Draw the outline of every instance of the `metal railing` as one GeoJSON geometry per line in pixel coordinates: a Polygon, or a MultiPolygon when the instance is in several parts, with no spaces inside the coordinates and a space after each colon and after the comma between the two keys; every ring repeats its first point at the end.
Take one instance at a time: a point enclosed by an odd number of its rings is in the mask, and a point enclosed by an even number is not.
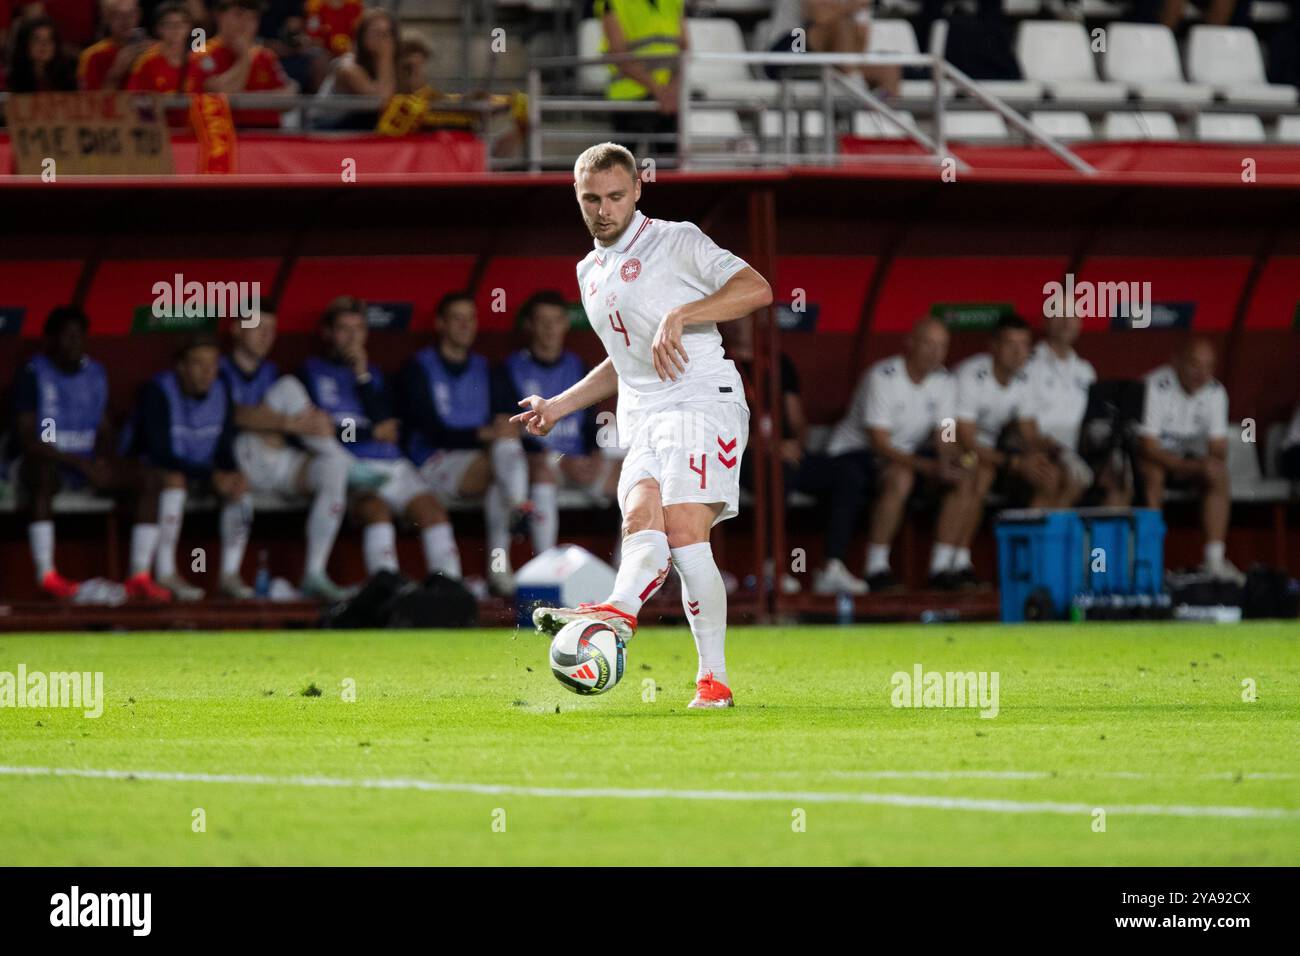
{"type": "MultiPolygon", "coordinates": [[[[938,163],[951,158],[960,170],[965,164],[947,153],[946,114],[949,107],[948,86],[995,113],[1028,138],[1083,175],[1094,175],[1096,171],[1075,153],[939,55],[924,54],[862,53],[710,52],[687,51],[650,57],[627,53],[590,57],[574,56],[539,58],[531,64],[528,75],[530,122],[528,168],[538,172],[545,163],[543,144],[546,137],[575,138],[570,132],[547,130],[546,114],[579,113],[657,112],[659,106],[651,101],[628,101],[543,95],[542,74],[547,71],[576,71],[584,67],[638,61],[648,66],[674,64],[679,85],[676,134],[635,134],[639,140],[676,142],[674,163],[679,169],[708,158],[692,152],[691,110],[727,110],[754,116],[760,147],[756,159],[760,164],[787,164],[794,158],[835,163],[845,158],[839,151],[836,124],[839,105],[865,106],[876,112],[926,152],[921,161],[938,163]],[[743,66],[812,67],[819,70],[817,103],[823,118],[821,153],[794,152],[789,122],[796,81],[782,73],[776,105],[763,95],[697,99],[691,76],[700,64],[738,64],[743,66]],[[915,123],[858,82],[852,80],[837,68],[867,66],[921,67],[929,70],[935,87],[930,102],[934,133],[928,136],[915,123]],[[774,107],[780,109],[780,151],[762,151],[763,112],[774,107]]],[[[874,156],[873,161],[914,162],[919,158],[914,154],[874,156]]],[[[745,159],[733,154],[723,157],[732,164],[745,159]]],[[[764,80],[749,80],[759,89],[766,85],[764,80]]],[[[726,82],[745,83],[740,77],[726,82]]]]}

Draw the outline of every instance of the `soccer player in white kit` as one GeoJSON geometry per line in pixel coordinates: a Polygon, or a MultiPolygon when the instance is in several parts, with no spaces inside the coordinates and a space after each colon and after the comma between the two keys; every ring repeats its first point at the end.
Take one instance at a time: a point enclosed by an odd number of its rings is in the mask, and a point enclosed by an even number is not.
{"type": "Polygon", "coordinates": [[[604,603],[573,608],[537,608],[533,622],[550,635],[573,619],[607,622],[625,641],[635,633],[638,612],[675,566],[682,583],[682,600],[698,651],[697,691],[690,708],[734,707],[724,660],[727,594],[708,542],[712,525],[738,514],[740,464],[749,431],[749,412],[740,375],[724,353],[717,323],[743,318],[771,303],[773,295],[765,279],[738,257],[718,247],[693,224],[650,219],[635,209],[642,188],[632,153],[616,143],[603,143],[587,149],[575,162],[575,193],[595,247],[576,268],[583,305],[609,356],[574,386],[553,397],[528,396],[518,403],[527,410],[514,417],[532,434],[545,435],[561,418],[616,395],[619,442],[628,448],[617,492],[624,523],[622,557],[613,591],[604,603]]]}

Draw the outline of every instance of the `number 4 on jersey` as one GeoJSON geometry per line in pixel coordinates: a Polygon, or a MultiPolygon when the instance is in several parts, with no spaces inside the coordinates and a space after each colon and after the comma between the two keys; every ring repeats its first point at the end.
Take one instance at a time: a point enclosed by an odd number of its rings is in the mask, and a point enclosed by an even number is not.
{"type": "Polygon", "coordinates": [[[621,319],[621,314],[617,311],[609,315],[609,321],[614,331],[622,334],[625,340],[625,346],[630,347],[630,337],[621,319]]]}

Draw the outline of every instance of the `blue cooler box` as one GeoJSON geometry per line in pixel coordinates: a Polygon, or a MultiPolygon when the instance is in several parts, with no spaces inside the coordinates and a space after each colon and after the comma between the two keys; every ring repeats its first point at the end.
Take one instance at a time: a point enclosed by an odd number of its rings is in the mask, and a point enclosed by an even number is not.
{"type": "Polygon", "coordinates": [[[1163,589],[1163,549],[1165,526],[1161,512],[1157,509],[1103,508],[1078,509],[1084,530],[1085,589],[1095,595],[1124,595],[1159,594],[1163,589]],[[1093,571],[1093,553],[1100,548],[1104,552],[1105,571],[1093,571]]]}
{"type": "Polygon", "coordinates": [[[1055,617],[1065,617],[1070,602],[1083,586],[1083,523],[1075,512],[1026,509],[1005,511],[1000,514],[995,531],[998,545],[1001,618],[1004,622],[1024,622],[1026,600],[1038,589],[1045,589],[1050,595],[1055,617]]]}

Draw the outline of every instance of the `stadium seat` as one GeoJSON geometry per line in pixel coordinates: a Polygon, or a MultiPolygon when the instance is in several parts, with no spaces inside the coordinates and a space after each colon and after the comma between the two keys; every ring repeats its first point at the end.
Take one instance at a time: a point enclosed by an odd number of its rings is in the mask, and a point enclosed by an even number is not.
{"type": "Polygon", "coordinates": [[[1041,0],[1003,0],[1003,11],[1007,16],[1016,17],[1028,17],[1035,16],[1040,12],[1042,5],[1041,0]]]}
{"type": "Polygon", "coordinates": [[[1029,114],[1030,121],[1049,135],[1061,140],[1085,140],[1093,138],[1093,130],[1087,115],[1080,111],[1034,111],[1029,114]]]}
{"type": "Polygon", "coordinates": [[[1123,83],[1130,87],[1141,100],[1173,100],[1189,104],[1210,102],[1213,96],[1211,88],[1207,84],[1189,83],[1183,77],[1176,42],[1172,31],[1160,24],[1114,23],[1109,27],[1107,48],[1103,56],[1103,72],[1106,79],[1123,83]]]}
{"type": "MultiPolygon", "coordinates": [[[[920,52],[915,31],[909,21],[900,19],[879,19],[872,22],[868,41],[867,52],[878,53],[916,54],[920,52]]],[[[911,80],[904,79],[900,86],[900,97],[906,98],[933,97],[935,89],[933,79],[911,80]]]]}
{"type": "Polygon", "coordinates": [[[692,148],[700,151],[737,153],[742,152],[756,152],[757,146],[744,130],[738,114],[734,111],[694,107],[689,114],[689,129],[692,140],[692,148]]]}
{"type": "Polygon", "coordinates": [[[1267,502],[1285,501],[1290,495],[1290,483],[1280,478],[1265,478],[1261,470],[1256,443],[1243,441],[1241,435],[1241,425],[1231,424],[1228,431],[1228,468],[1232,499],[1236,501],[1267,502]]]}
{"type": "Polygon", "coordinates": [[[1136,112],[1108,112],[1105,117],[1103,127],[1103,138],[1107,140],[1148,140],[1175,141],[1179,139],[1179,133],[1176,121],[1170,113],[1154,111],[1138,111],[1136,112]]]}
{"type": "MultiPolygon", "coordinates": [[[[908,138],[908,134],[887,118],[881,113],[869,110],[854,112],[852,119],[852,131],[855,136],[872,139],[897,139],[908,138]]],[[[914,123],[913,115],[906,111],[900,111],[901,116],[914,123]]]]}
{"type": "MultiPolygon", "coordinates": [[[[603,36],[603,30],[600,20],[593,18],[583,20],[578,24],[577,39],[577,55],[581,57],[592,57],[601,55],[600,47],[603,36]]],[[[607,87],[610,75],[607,67],[602,65],[580,67],[578,71],[578,83],[580,92],[586,95],[603,95],[607,87]]]]}
{"type": "Polygon", "coordinates": [[[1025,78],[1042,83],[1054,99],[1106,104],[1125,102],[1126,92],[1124,84],[1099,81],[1087,32],[1082,24],[1069,22],[1028,21],[1020,25],[1016,43],[1016,54],[1025,78]]]}
{"type": "MultiPolygon", "coordinates": [[[[802,115],[802,133],[807,138],[821,137],[826,129],[822,112],[790,110],[787,115],[792,135],[798,138],[800,118],[802,115]]],[[[768,110],[763,112],[761,122],[761,131],[764,139],[769,141],[779,141],[782,134],[780,110],[768,110]]]]}
{"type": "Polygon", "coordinates": [[[1263,123],[1259,116],[1254,114],[1226,114],[1198,113],[1194,121],[1195,139],[1204,142],[1264,142],[1266,138],[1263,123]]]}
{"type": "Polygon", "coordinates": [[[1192,81],[1211,85],[1215,93],[1230,102],[1247,102],[1293,104],[1297,101],[1297,90],[1294,86],[1268,83],[1258,39],[1250,28],[1197,25],[1190,30],[1187,48],[1187,72],[1192,81]]]}
{"type": "MultiPolygon", "coordinates": [[[[724,99],[745,99],[775,105],[780,95],[780,82],[775,80],[755,78],[748,66],[742,63],[714,62],[696,64],[689,73],[689,80],[693,93],[709,98],[724,99]]],[[[691,50],[701,53],[747,53],[741,28],[734,20],[718,18],[687,18],[686,32],[691,50]]],[[[817,80],[800,79],[790,81],[792,95],[803,101],[820,96],[821,84],[817,80]]]]}
{"type": "Polygon", "coordinates": [[[1277,23],[1286,21],[1292,14],[1292,3],[1287,0],[1275,0],[1271,3],[1266,0],[1256,0],[1252,5],[1251,18],[1254,23],[1258,24],[1277,23]]]}
{"type": "Polygon", "coordinates": [[[1276,127],[1275,134],[1276,141],[1287,143],[1300,143],[1300,115],[1279,116],[1276,127]]]}
{"type": "Polygon", "coordinates": [[[1000,114],[990,111],[953,111],[946,114],[944,120],[944,134],[946,140],[991,139],[1007,139],[1008,129],[1005,121],[1000,114]]]}

